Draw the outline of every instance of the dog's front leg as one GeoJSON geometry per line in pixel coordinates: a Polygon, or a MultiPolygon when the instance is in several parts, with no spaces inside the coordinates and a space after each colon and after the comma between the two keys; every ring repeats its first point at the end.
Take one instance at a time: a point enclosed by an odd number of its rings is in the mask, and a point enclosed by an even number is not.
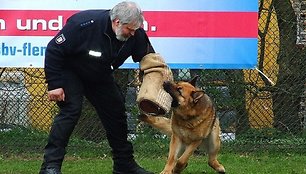
{"type": "Polygon", "coordinates": [[[145,122],[150,125],[164,134],[165,134],[170,137],[172,133],[171,122],[171,120],[170,119],[163,116],[152,116],[144,114],[142,114],[137,117],[142,121],[145,122]]]}
{"type": "Polygon", "coordinates": [[[174,173],[177,174],[181,173],[187,166],[187,163],[190,157],[194,152],[198,146],[202,143],[202,140],[194,142],[190,143],[192,144],[187,145],[187,146],[184,152],[181,156],[177,161],[176,165],[174,169],[174,173]]]}
{"type": "Polygon", "coordinates": [[[178,137],[174,134],[172,134],[170,144],[169,150],[168,159],[163,171],[159,174],[173,174],[173,170],[176,164],[176,161],[178,157],[178,152],[179,154],[181,147],[182,149],[182,143],[179,137],[178,137]]]}

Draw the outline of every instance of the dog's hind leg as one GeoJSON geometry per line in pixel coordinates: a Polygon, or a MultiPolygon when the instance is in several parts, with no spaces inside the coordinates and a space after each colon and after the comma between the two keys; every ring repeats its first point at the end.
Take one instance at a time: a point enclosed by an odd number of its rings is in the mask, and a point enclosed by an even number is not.
{"type": "Polygon", "coordinates": [[[220,120],[216,119],[213,129],[209,135],[205,140],[205,145],[208,156],[208,164],[215,170],[220,173],[225,173],[225,169],[224,166],[219,163],[217,159],[217,155],[220,149],[221,140],[220,139],[220,130],[219,121],[220,120]]]}
{"type": "Polygon", "coordinates": [[[160,131],[164,134],[165,134],[170,137],[172,134],[171,124],[171,120],[168,118],[161,116],[152,116],[144,114],[142,114],[137,118],[144,122],[150,125],[154,128],[160,131]]]}

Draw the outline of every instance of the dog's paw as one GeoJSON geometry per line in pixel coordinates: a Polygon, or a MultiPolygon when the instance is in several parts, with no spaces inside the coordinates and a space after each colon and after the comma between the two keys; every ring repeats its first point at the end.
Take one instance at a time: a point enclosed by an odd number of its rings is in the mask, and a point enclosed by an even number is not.
{"type": "Polygon", "coordinates": [[[177,163],[174,169],[174,174],[179,174],[187,167],[188,163],[177,163]]]}
{"type": "Polygon", "coordinates": [[[173,174],[172,171],[167,171],[165,170],[160,173],[161,174],[173,174]]]}

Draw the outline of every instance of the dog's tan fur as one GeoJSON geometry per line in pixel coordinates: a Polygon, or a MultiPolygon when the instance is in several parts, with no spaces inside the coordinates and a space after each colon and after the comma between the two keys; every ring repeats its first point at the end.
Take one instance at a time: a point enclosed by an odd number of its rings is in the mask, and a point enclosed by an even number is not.
{"type": "Polygon", "coordinates": [[[219,121],[215,114],[215,109],[211,100],[203,91],[195,87],[197,77],[189,82],[179,81],[181,82],[165,82],[164,85],[165,90],[172,96],[173,100],[172,110],[173,113],[170,120],[163,116],[153,116],[142,114],[139,118],[153,127],[159,130],[167,135],[171,136],[171,140],[169,148],[169,153],[167,162],[161,174],[179,174],[185,169],[189,158],[198,147],[203,144],[208,155],[208,164],[215,170],[220,173],[225,173],[224,167],[218,162],[217,157],[220,147],[220,136],[219,138],[220,130],[219,121]]]}

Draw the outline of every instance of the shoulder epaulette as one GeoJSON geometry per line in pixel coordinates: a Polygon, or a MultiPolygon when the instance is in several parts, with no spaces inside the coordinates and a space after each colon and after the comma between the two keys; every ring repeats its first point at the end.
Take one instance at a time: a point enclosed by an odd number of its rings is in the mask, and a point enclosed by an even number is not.
{"type": "Polygon", "coordinates": [[[94,23],[94,20],[90,19],[92,20],[86,21],[80,24],[81,27],[85,27],[94,23]]]}

